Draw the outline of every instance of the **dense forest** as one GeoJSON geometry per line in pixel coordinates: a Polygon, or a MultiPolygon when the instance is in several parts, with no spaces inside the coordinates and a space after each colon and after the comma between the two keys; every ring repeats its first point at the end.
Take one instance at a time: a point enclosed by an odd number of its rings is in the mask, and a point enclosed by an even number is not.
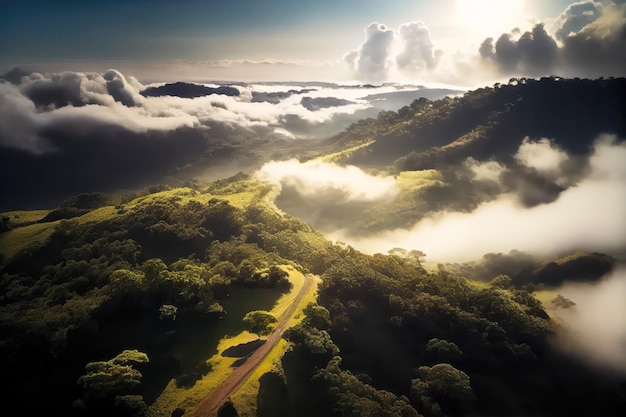
{"type": "MultiPolygon", "coordinates": [[[[299,201],[302,218],[279,210],[301,197],[275,194],[273,186],[244,173],[214,182],[191,180],[178,186],[156,185],[125,193],[79,193],[54,209],[2,212],[0,227],[0,359],[5,379],[4,397],[24,415],[103,416],[192,416],[195,404],[158,401],[172,384],[183,393],[219,372],[207,359],[217,352],[218,341],[247,329],[260,338],[270,330],[273,317],[249,312],[271,310],[276,301],[291,290],[290,271],[320,277],[315,300],[307,304],[298,322],[281,335],[287,347],[275,366],[260,377],[254,412],[258,417],[283,416],[617,416],[626,414],[626,380],[623,374],[593,368],[560,350],[553,342],[559,328],[559,311],[575,308],[575,303],[554,291],[563,281],[596,281],[615,267],[615,257],[600,253],[569,253],[556,258],[537,259],[522,253],[490,254],[475,262],[426,265],[421,251],[397,249],[371,255],[327,238],[306,221],[307,200],[299,201]]],[[[626,137],[625,79],[563,80],[555,77],[538,80],[522,79],[438,101],[420,99],[396,112],[381,112],[377,119],[360,120],[338,135],[306,149],[308,157],[333,153],[336,161],[400,174],[435,169],[450,183],[454,166],[469,156],[512,164],[511,155],[525,136],[550,137],[573,156],[589,154],[592,138],[606,131],[626,137]],[[558,114],[544,119],[548,109],[558,114]]],[[[437,184],[400,195],[405,204],[364,209],[354,227],[375,230],[416,219],[437,208],[449,208],[451,199],[437,198],[437,184]]],[[[229,401],[219,410],[221,416],[254,415],[229,401]]],[[[457,207],[473,207],[477,202],[454,195],[457,207]]]]}

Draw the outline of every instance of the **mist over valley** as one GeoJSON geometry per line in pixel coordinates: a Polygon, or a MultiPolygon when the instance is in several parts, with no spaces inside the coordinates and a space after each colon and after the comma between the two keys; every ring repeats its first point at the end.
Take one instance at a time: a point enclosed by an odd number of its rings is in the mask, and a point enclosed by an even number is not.
{"type": "Polygon", "coordinates": [[[622,416],[626,411],[626,64],[626,4],[621,0],[535,2],[482,0],[359,2],[222,2],[54,2],[0,2],[0,363],[6,380],[5,397],[23,413],[87,417],[263,417],[380,416],[415,417],[622,416]]]}

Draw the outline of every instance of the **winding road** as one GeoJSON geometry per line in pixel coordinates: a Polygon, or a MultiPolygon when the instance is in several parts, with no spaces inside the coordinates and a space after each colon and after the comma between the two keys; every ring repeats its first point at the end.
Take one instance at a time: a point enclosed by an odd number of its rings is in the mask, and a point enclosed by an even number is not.
{"type": "Polygon", "coordinates": [[[289,326],[289,322],[300,304],[311,289],[313,284],[314,280],[312,275],[306,274],[303,284],[298,293],[288,307],[279,318],[276,326],[263,345],[256,350],[244,363],[233,371],[224,381],[221,385],[211,392],[199,403],[197,407],[190,415],[194,417],[215,417],[221,405],[244,384],[256,368],[266,357],[279,341],[283,333],[289,326]]]}

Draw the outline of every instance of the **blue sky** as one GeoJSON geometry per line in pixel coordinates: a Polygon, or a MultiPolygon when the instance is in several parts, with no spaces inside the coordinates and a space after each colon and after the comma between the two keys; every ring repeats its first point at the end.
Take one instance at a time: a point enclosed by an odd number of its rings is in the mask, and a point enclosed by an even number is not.
{"type": "Polygon", "coordinates": [[[371,22],[378,22],[395,31],[404,23],[422,21],[428,31],[434,49],[442,49],[446,58],[470,51],[476,52],[484,39],[490,36],[495,38],[517,27],[523,32],[531,29],[534,23],[557,17],[572,2],[561,0],[546,1],[534,0],[386,0],[322,0],[307,2],[288,0],[191,0],[183,1],[149,0],[72,1],[0,0],[0,71],[15,66],[69,63],[88,63],[105,68],[108,63],[133,62],[248,60],[308,61],[313,64],[340,62],[346,53],[358,48],[365,40],[364,30],[371,22]]]}

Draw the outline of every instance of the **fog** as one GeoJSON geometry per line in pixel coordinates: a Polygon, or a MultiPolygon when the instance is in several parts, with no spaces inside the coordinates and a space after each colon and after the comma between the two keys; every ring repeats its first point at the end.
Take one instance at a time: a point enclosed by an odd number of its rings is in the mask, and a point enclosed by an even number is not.
{"type": "Polygon", "coordinates": [[[146,83],[113,69],[101,73],[68,71],[53,73],[25,72],[17,69],[0,77],[0,175],[14,180],[0,185],[0,209],[51,208],[73,195],[88,192],[111,192],[159,183],[175,183],[194,177],[208,181],[228,177],[239,172],[252,173],[266,161],[275,158],[288,158],[303,150],[309,141],[319,141],[337,133],[352,123],[366,117],[375,117],[388,99],[402,106],[421,96],[443,97],[451,91],[432,90],[414,85],[374,85],[319,83],[237,83],[226,86],[213,83],[179,83],[160,95],[157,89],[166,83],[146,83]],[[177,93],[177,89],[204,90],[202,95],[189,98],[177,93]]]}
{"type": "Polygon", "coordinates": [[[561,309],[557,312],[561,325],[554,342],[561,350],[609,374],[618,374],[626,375],[626,305],[624,301],[626,297],[626,265],[622,265],[595,284],[568,283],[558,289],[558,293],[576,303],[573,307],[561,309]]]}
{"type": "MultiPolygon", "coordinates": [[[[337,167],[320,163],[270,163],[261,168],[264,178],[277,184],[283,194],[277,201],[287,203],[285,207],[317,227],[322,226],[330,239],[343,242],[367,253],[385,253],[396,247],[425,252],[427,262],[465,262],[479,259],[485,254],[516,250],[533,255],[550,256],[576,251],[596,251],[618,256],[626,249],[626,170],[623,162],[626,158],[626,142],[617,143],[615,136],[605,135],[596,140],[593,151],[585,162],[581,178],[563,177],[566,170],[562,169],[569,156],[547,140],[530,141],[526,139],[520,144],[516,157],[518,163],[565,186],[551,201],[530,206],[522,202],[524,190],[505,190],[468,211],[433,210],[413,224],[370,233],[362,231],[363,224],[355,219],[378,212],[393,212],[395,204],[402,204],[402,200],[393,200],[404,191],[418,192],[413,197],[419,199],[420,192],[442,184],[443,178],[434,171],[424,172],[423,178],[416,176],[408,186],[405,175],[393,176],[368,173],[356,167],[337,167]],[[370,204],[364,206],[356,200],[367,200],[370,204]],[[327,217],[320,220],[320,208],[327,217]],[[329,190],[342,191],[329,194],[329,190]]],[[[472,181],[487,181],[497,185],[493,180],[506,169],[493,161],[481,164],[469,158],[466,165],[475,175],[472,181]]],[[[510,175],[522,175],[510,168],[510,175]]]]}

